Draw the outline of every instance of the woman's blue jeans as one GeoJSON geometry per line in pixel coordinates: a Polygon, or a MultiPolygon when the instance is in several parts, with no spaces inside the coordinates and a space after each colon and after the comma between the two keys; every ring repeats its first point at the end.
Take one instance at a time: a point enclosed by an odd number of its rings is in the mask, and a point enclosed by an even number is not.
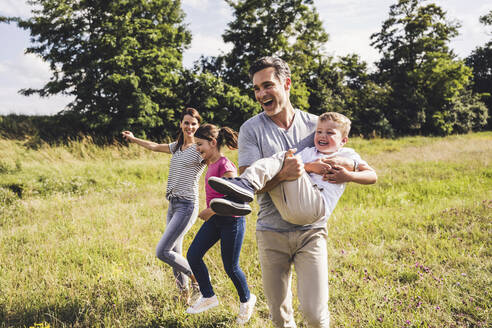
{"type": "Polygon", "coordinates": [[[179,198],[170,198],[168,207],[166,228],[163,235],[156,248],[156,256],[161,260],[168,264],[173,268],[173,272],[176,279],[177,286],[181,289],[188,289],[188,278],[192,273],[191,269],[187,261],[182,254],[182,250],[183,238],[186,233],[192,226],[196,220],[198,212],[198,206],[192,201],[179,198]]]}
{"type": "Polygon", "coordinates": [[[237,290],[241,302],[247,302],[250,297],[250,293],[245,276],[239,265],[239,258],[245,231],[245,218],[213,215],[208,221],[204,222],[194,239],[187,252],[187,258],[190,265],[199,285],[201,294],[205,297],[211,297],[215,295],[210,281],[208,270],[203,260],[204,256],[209,249],[220,240],[221,244],[221,255],[224,268],[237,290]]]}

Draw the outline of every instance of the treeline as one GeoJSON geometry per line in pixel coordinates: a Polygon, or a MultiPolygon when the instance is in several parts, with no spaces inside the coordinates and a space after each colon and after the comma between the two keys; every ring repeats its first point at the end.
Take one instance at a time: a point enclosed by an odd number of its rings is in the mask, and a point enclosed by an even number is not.
{"type": "MultiPolygon", "coordinates": [[[[382,23],[381,30],[371,36],[371,44],[382,54],[373,71],[356,53],[337,58],[326,55],[324,48],[329,39],[312,0],[224,0],[232,7],[233,17],[222,36],[224,41],[232,44],[232,50],[215,57],[201,57],[190,70],[182,67],[182,53],[191,43],[191,34],[184,22],[184,14],[178,0],[94,0],[89,2],[74,0],[33,0],[32,18],[0,17],[0,21],[11,23],[30,31],[33,45],[26,51],[40,56],[51,65],[53,76],[42,88],[20,90],[25,95],[36,94],[47,96],[60,93],[74,96],[74,101],[60,114],[50,117],[31,118],[11,115],[0,120],[0,134],[13,136],[23,133],[19,126],[29,126],[40,139],[51,141],[83,135],[97,136],[97,140],[112,140],[124,129],[132,129],[139,136],[161,140],[174,137],[178,127],[177,117],[182,108],[190,106],[198,109],[206,121],[238,128],[246,120],[262,110],[254,99],[251,84],[247,72],[252,62],[261,56],[276,55],[286,60],[291,65],[293,82],[292,99],[295,107],[317,114],[330,110],[344,113],[353,120],[352,134],[367,136],[445,135],[486,129],[491,106],[492,78],[492,41],[476,49],[464,60],[459,59],[449,47],[450,40],[459,34],[460,24],[440,7],[424,0],[400,0],[389,8],[388,18],[382,23]]],[[[486,27],[492,25],[492,11],[479,18],[486,27]]]]}

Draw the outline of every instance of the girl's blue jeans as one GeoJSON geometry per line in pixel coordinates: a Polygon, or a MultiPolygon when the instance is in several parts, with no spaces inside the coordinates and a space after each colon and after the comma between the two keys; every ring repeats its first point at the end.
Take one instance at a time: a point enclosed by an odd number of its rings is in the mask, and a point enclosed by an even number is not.
{"type": "Polygon", "coordinates": [[[241,302],[247,302],[250,297],[250,293],[245,276],[239,265],[239,258],[245,231],[245,218],[213,215],[208,221],[204,222],[194,239],[187,252],[187,258],[197,281],[199,285],[201,294],[207,298],[215,295],[210,281],[208,270],[203,260],[204,256],[210,248],[220,240],[221,246],[221,255],[224,268],[237,290],[241,302]]]}
{"type": "Polygon", "coordinates": [[[170,198],[168,207],[166,228],[163,235],[156,248],[156,256],[161,260],[168,264],[173,268],[173,272],[176,279],[177,286],[181,289],[188,289],[188,276],[191,276],[192,272],[188,262],[182,254],[182,250],[183,238],[186,233],[192,226],[196,220],[198,212],[198,206],[192,201],[180,198],[170,198]]]}

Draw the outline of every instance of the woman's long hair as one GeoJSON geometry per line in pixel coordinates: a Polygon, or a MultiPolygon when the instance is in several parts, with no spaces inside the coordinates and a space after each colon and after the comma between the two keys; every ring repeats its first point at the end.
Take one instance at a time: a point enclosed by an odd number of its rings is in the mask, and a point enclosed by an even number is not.
{"type": "MultiPolygon", "coordinates": [[[[201,116],[195,108],[188,107],[182,111],[180,119],[180,125],[186,115],[192,116],[193,118],[197,119],[198,123],[200,124],[202,120],[201,116]]],[[[181,147],[184,143],[184,136],[181,128],[180,126],[177,138],[177,143],[175,148],[173,149],[177,150],[181,148],[181,147]]]]}
{"type": "Polygon", "coordinates": [[[212,124],[204,124],[199,127],[195,133],[195,137],[206,140],[211,141],[215,139],[217,142],[217,148],[220,150],[223,145],[227,145],[231,149],[238,149],[238,136],[237,132],[232,129],[228,127],[224,127],[220,128],[212,124]]]}

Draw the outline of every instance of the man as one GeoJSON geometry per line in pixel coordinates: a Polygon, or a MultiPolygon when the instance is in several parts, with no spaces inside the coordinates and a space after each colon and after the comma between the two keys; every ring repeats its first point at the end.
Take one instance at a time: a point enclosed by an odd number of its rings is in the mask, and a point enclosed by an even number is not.
{"type": "MultiPolygon", "coordinates": [[[[267,192],[283,181],[296,180],[306,169],[300,159],[292,154],[308,146],[313,146],[313,134],[317,121],[317,116],[293,108],[290,99],[291,80],[289,67],[282,59],[273,57],[263,57],[251,66],[250,73],[253,83],[256,100],[262,105],[263,112],[248,120],[241,126],[239,136],[239,168],[240,174],[256,160],[287,150],[282,170],[258,192],[257,200],[260,207],[258,215],[256,234],[259,258],[262,270],[263,287],[273,322],[278,327],[296,327],[293,314],[291,284],[292,272],[291,268],[293,263],[297,274],[298,297],[301,309],[309,325],[313,327],[329,327],[328,292],[328,273],[326,239],[326,216],[310,225],[296,225],[283,220],[267,192]]],[[[353,166],[352,162],[348,163],[346,159],[337,158],[325,161],[333,165],[342,165],[347,168],[353,166]]],[[[328,172],[331,166],[327,165],[328,172]]]]}

